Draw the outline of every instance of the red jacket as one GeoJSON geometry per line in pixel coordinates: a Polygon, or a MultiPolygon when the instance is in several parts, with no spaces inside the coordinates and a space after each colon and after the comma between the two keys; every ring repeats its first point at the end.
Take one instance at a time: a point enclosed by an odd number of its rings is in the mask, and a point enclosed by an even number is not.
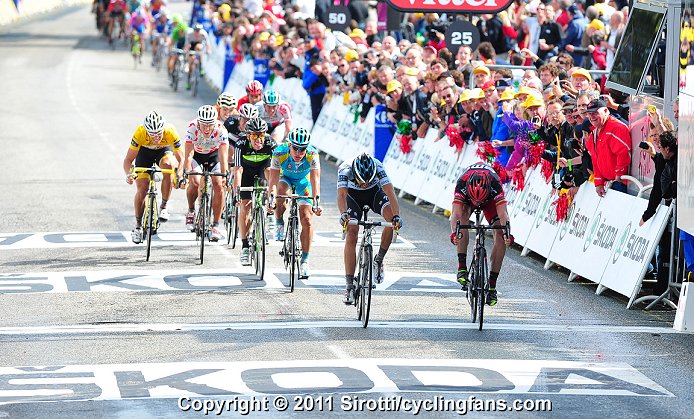
{"type": "Polygon", "coordinates": [[[594,182],[596,186],[603,186],[606,182],[614,180],[618,176],[627,175],[630,163],[631,149],[631,139],[629,129],[627,125],[610,115],[604,126],[600,132],[596,129],[591,132],[585,143],[587,149],[591,156],[594,170],[594,182]]]}

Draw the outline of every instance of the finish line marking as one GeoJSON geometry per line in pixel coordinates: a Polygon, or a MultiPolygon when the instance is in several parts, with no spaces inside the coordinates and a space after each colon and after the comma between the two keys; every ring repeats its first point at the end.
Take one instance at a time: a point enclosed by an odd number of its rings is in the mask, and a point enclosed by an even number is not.
{"type": "MultiPolygon", "coordinates": [[[[331,321],[249,322],[181,324],[147,323],[137,323],[53,326],[5,327],[0,328],[0,336],[55,335],[107,334],[162,332],[219,331],[226,330],[297,330],[314,328],[319,329],[343,329],[362,328],[361,323],[356,321],[331,321]]],[[[633,326],[587,325],[535,324],[505,323],[485,323],[484,330],[554,332],[567,333],[639,333],[662,334],[678,334],[683,333],[667,327],[633,326]]],[[[444,322],[380,321],[370,320],[369,329],[443,329],[474,330],[479,326],[469,322],[444,322]]]]}

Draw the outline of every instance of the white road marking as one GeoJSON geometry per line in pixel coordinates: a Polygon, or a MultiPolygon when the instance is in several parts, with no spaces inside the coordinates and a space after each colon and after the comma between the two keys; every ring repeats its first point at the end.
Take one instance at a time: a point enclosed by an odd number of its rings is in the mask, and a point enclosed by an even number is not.
{"type": "Polygon", "coordinates": [[[241,396],[326,394],[330,395],[356,393],[362,396],[371,393],[389,394],[402,393],[429,393],[429,397],[455,399],[461,394],[477,393],[543,395],[547,401],[547,396],[575,395],[675,397],[670,392],[627,363],[595,363],[571,361],[500,359],[325,359],[321,360],[222,362],[195,362],[81,365],[58,366],[0,367],[0,380],[5,384],[0,391],[0,404],[85,400],[110,400],[156,398],[190,398],[217,396],[241,396]]]}
{"type": "MultiPolygon", "coordinates": [[[[49,335],[73,335],[103,333],[110,334],[154,332],[180,332],[226,330],[280,330],[321,329],[342,329],[361,328],[361,322],[355,321],[286,321],[210,323],[177,324],[155,323],[128,323],[116,324],[45,326],[11,327],[0,327],[0,336],[49,335]]],[[[485,322],[484,327],[486,331],[526,331],[570,333],[601,333],[612,334],[619,333],[676,334],[683,333],[668,327],[599,325],[538,324],[485,322]]],[[[468,322],[453,322],[449,321],[431,322],[403,321],[380,321],[370,320],[368,329],[423,329],[472,330],[477,329],[478,325],[468,322]]]]}

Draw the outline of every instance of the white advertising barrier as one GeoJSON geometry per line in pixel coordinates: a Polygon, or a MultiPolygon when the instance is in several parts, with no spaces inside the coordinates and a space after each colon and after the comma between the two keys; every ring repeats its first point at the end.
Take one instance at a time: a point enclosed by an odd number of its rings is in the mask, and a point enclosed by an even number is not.
{"type": "MultiPolygon", "coordinates": [[[[420,190],[416,195],[417,199],[434,204],[434,212],[438,207],[438,203],[443,191],[449,183],[449,179],[453,177],[457,174],[458,162],[460,155],[456,153],[455,148],[450,147],[447,137],[445,137],[439,141],[433,142],[432,147],[438,150],[437,155],[428,172],[420,190]]],[[[447,198],[449,207],[453,199],[452,195],[447,198]]]]}
{"type": "Polygon", "coordinates": [[[359,131],[355,128],[360,121],[354,122],[354,113],[350,111],[349,107],[343,104],[340,105],[335,116],[340,122],[339,128],[336,133],[338,143],[339,141],[342,145],[339,153],[335,156],[339,162],[343,161],[354,155],[354,150],[357,146],[356,142],[353,138],[355,131],[359,131]]]}
{"type": "Polygon", "coordinates": [[[519,192],[517,197],[514,197],[513,204],[508,210],[514,238],[516,243],[526,248],[530,235],[534,227],[534,222],[540,209],[540,205],[543,199],[551,193],[551,186],[547,185],[542,177],[539,173],[541,169],[537,168],[532,168],[526,173],[524,189],[519,192]]]}
{"type": "Polygon", "coordinates": [[[414,143],[412,152],[416,152],[416,157],[409,168],[410,172],[404,185],[401,191],[417,197],[415,203],[419,203],[419,193],[424,185],[434,163],[440,153],[440,149],[434,142],[438,135],[437,130],[428,130],[427,135],[423,138],[418,138],[414,143]]]}
{"type": "MultiPolygon", "coordinates": [[[[476,143],[465,145],[461,154],[451,171],[450,171],[443,188],[440,192],[439,196],[434,204],[438,207],[448,211],[452,211],[452,205],[456,184],[462,173],[466,168],[475,163],[480,162],[480,158],[476,155],[478,147],[476,143]]],[[[441,141],[448,143],[448,139],[445,137],[441,141]]]]}
{"type": "MultiPolygon", "coordinates": [[[[212,47],[212,54],[211,54],[203,59],[203,63],[206,73],[207,80],[215,87],[221,91],[223,87],[224,70],[226,55],[226,45],[223,39],[219,40],[213,34],[209,34],[212,47]]],[[[238,95],[237,98],[241,98],[238,95]]]]}
{"type": "Polygon", "coordinates": [[[654,216],[641,226],[639,226],[640,219],[648,204],[646,199],[629,196],[631,203],[630,210],[626,212],[626,207],[614,207],[613,202],[605,202],[601,207],[605,204],[610,204],[611,212],[617,213],[623,226],[615,238],[611,253],[599,283],[599,287],[596,293],[601,293],[603,288],[608,288],[620,294],[630,298],[626,308],[630,308],[640,291],[642,282],[661,236],[667,225],[671,208],[661,205],[654,216]]]}
{"type": "Polygon", "coordinates": [[[232,73],[224,88],[224,92],[228,92],[239,98],[246,96],[245,86],[254,78],[254,72],[253,63],[250,61],[243,61],[243,62],[236,64],[233,69],[232,73]]]}
{"type": "Polygon", "coordinates": [[[396,136],[394,136],[390,143],[389,147],[382,162],[385,170],[389,175],[389,177],[393,185],[396,189],[400,189],[404,186],[406,178],[409,172],[403,165],[404,156],[400,148],[399,142],[397,140],[396,136]]]}
{"type": "Polygon", "coordinates": [[[592,224],[601,199],[597,194],[592,183],[586,182],[579,189],[574,199],[566,219],[561,224],[548,258],[552,261],[570,270],[572,274],[568,280],[572,280],[574,275],[584,271],[585,265],[592,263],[584,254],[589,234],[588,229],[592,224]]]}
{"type": "Polygon", "coordinates": [[[338,140],[339,129],[342,123],[340,118],[344,116],[341,111],[343,110],[342,97],[338,96],[333,96],[323,107],[317,124],[312,133],[312,143],[320,150],[333,157],[339,159],[345,146],[344,142],[338,140]],[[321,137],[320,141],[315,141],[315,137],[321,137]],[[321,121],[322,117],[326,120],[321,121]]]}
{"type": "Polygon", "coordinates": [[[372,107],[367,115],[364,122],[357,121],[354,128],[351,132],[351,138],[348,139],[348,144],[343,151],[343,156],[341,160],[346,161],[351,160],[359,154],[366,152],[373,155],[375,151],[374,128],[375,130],[375,111],[372,107]]]}
{"type": "MultiPolygon", "coordinates": [[[[537,179],[532,179],[533,182],[544,183],[546,187],[538,186],[539,195],[541,200],[532,228],[530,235],[525,245],[527,249],[532,251],[548,259],[553,244],[558,231],[559,224],[556,219],[556,206],[552,204],[558,199],[558,195],[554,193],[551,185],[546,182],[539,169],[533,172],[532,177],[537,179]]],[[[545,268],[549,269],[549,264],[545,264],[545,268]]],[[[530,180],[526,178],[526,182],[530,180]]]]}

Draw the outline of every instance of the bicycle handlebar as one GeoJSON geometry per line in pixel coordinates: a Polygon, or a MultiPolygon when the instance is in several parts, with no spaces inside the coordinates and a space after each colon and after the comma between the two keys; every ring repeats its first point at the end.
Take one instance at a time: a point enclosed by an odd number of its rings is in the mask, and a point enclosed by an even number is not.
{"type": "Polygon", "coordinates": [[[190,171],[192,172],[187,172],[183,175],[186,177],[191,175],[210,176],[225,177],[228,175],[220,173],[204,172],[194,172],[190,171]]]}
{"type": "Polygon", "coordinates": [[[309,196],[305,196],[296,194],[292,194],[288,195],[276,195],[275,198],[288,199],[299,199],[314,200],[314,198],[309,196]]]}
{"type": "Polygon", "coordinates": [[[253,186],[249,186],[247,187],[239,187],[238,190],[242,192],[246,192],[263,191],[267,191],[269,187],[265,186],[261,186],[257,187],[253,186]]]}
{"type": "Polygon", "coordinates": [[[174,184],[177,180],[177,172],[172,169],[163,169],[155,167],[133,167],[131,173],[133,174],[142,173],[146,173],[151,175],[157,173],[169,174],[174,176],[174,184]]]}
{"type": "Polygon", "coordinates": [[[508,222],[504,225],[494,225],[490,226],[470,224],[461,224],[459,219],[456,223],[456,237],[459,237],[461,230],[465,229],[470,230],[474,229],[475,230],[505,230],[505,236],[510,238],[510,222],[508,222]]]}
{"type": "MultiPolygon", "coordinates": [[[[387,222],[383,221],[370,221],[356,220],[350,219],[345,226],[343,225],[342,237],[343,241],[345,238],[347,225],[359,225],[364,226],[368,228],[377,227],[375,226],[391,227],[392,223],[387,222]]],[[[399,228],[393,228],[393,235],[391,243],[395,243],[399,234],[399,228]]]]}

